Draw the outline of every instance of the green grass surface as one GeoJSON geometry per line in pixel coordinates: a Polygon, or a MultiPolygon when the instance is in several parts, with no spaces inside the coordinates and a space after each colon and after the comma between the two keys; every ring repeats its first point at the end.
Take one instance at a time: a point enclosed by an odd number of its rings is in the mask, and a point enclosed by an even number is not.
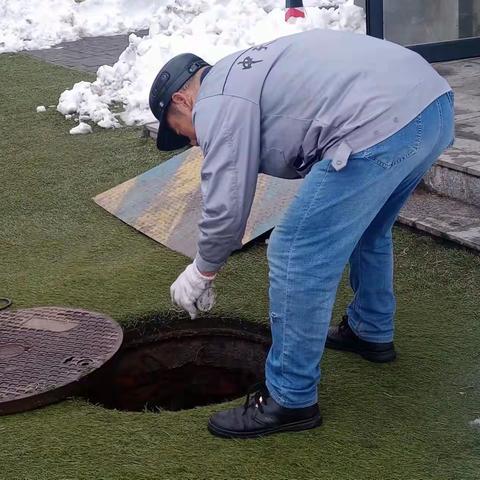
{"type": "MultiPolygon", "coordinates": [[[[404,230],[395,229],[398,306],[396,343],[400,358],[392,365],[374,365],[342,352],[327,352],[324,358],[320,401],[325,420],[324,426],[311,432],[278,435],[255,441],[224,441],[208,435],[205,421],[219,406],[159,414],[110,411],[75,399],[30,413],[0,418],[0,479],[64,480],[131,479],[340,479],[344,480],[397,479],[480,479],[480,432],[468,424],[480,415],[480,297],[480,258],[468,252],[446,246],[404,230]]],[[[72,136],[67,133],[71,125],[52,108],[42,114],[35,114],[37,104],[54,105],[60,92],[88,75],[48,65],[21,55],[1,55],[0,60],[0,182],[0,296],[12,296],[16,307],[44,305],[69,305],[108,313],[124,325],[133,326],[136,318],[156,312],[172,315],[167,288],[189,261],[146,238],[96,206],[90,197],[154,166],[162,160],[151,141],[141,138],[139,129],[105,131],[96,128],[92,135],[72,136]]],[[[260,243],[233,258],[218,280],[219,301],[214,314],[265,322],[267,318],[267,268],[264,245],[260,243]]],[[[349,297],[345,280],[340,287],[335,316],[339,316],[349,297]]]]}

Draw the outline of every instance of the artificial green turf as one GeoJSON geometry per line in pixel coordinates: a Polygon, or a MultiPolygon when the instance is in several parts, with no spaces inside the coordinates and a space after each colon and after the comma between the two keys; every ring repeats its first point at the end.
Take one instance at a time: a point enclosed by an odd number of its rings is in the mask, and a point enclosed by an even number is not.
{"type": "MultiPolygon", "coordinates": [[[[468,424],[480,415],[480,329],[479,322],[480,258],[468,252],[440,244],[426,237],[395,229],[398,306],[396,343],[400,358],[391,365],[374,365],[347,354],[328,351],[324,358],[320,401],[325,420],[324,426],[311,432],[278,435],[255,441],[225,441],[209,436],[205,427],[209,415],[220,407],[210,406],[182,412],[132,413],[109,411],[76,399],[29,413],[0,418],[0,479],[64,480],[71,479],[339,479],[343,480],[400,479],[480,479],[480,432],[468,424]]],[[[168,250],[126,226],[94,204],[91,197],[154,166],[162,160],[151,141],[141,138],[139,129],[108,131],[95,129],[92,135],[74,136],[67,134],[72,125],[53,109],[36,115],[35,106],[55,104],[60,92],[88,75],[48,65],[21,55],[1,55],[0,60],[0,212],[0,296],[12,296],[17,308],[44,305],[68,305],[106,312],[125,325],[135,326],[135,319],[156,312],[172,315],[167,288],[189,260],[168,250]]],[[[265,322],[267,318],[267,269],[264,244],[259,243],[233,258],[218,280],[219,301],[214,314],[265,322]]],[[[349,297],[345,280],[340,287],[335,314],[338,318],[349,297]]]]}

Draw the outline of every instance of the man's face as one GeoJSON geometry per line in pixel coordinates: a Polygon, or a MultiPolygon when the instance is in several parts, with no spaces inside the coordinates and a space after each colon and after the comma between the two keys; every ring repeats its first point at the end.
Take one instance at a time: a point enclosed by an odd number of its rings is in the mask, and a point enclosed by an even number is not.
{"type": "Polygon", "coordinates": [[[192,146],[198,146],[196,135],[191,116],[191,111],[190,115],[186,114],[181,114],[176,113],[174,114],[167,110],[167,124],[171,130],[173,130],[177,135],[181,135],[189,138],[190,142],[192,146]]]}
{"type": "Polygon", "coordinates": [[[184,93],[176,92],[173,96],[171,105],[167,110],[166,119],[168,127],[179,135],[188,137],[192,146],[197,146],[198,144],[192,118],[194,102],[190,95],[184,93]]]}

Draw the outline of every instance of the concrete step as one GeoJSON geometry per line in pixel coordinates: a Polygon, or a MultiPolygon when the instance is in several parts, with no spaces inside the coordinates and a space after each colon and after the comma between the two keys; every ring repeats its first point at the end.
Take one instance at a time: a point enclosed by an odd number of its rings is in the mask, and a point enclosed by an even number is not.
{"type": "Polygon", "coordinates": [[[156,140],[158,131],[159,122],[152,122],[144,125],[143,130],[145,138],[146,137],[150,137],[156,140]]]}
{"type": "Polygon", "coordinates": [[[433,65],[436,70],[447,79],[455,93],[455,105],[456,139],[455,145],[443,155],[425,178],[425,185],[434,192],[450,198],[456,199],[480,207],[480,68],[480,58],[469,59],[437,64],[433,65]]]}
{"type": "Polygon", "coordinates": [[[400,213],[399,222],[438,237],[444,238],[469,248],[480,251],[480,208],[457,200],[441,196],[418,188],[400,213]]]}
{"type": "MultiPolygon", "coordinates": [[[[457,137],[456,141],[454,146],[442,155],[426,176],[424,180],[425,185],[432,191],[441,195],[480,207],[480,141],[475,138],[468,138],[462,129],[466,128],[465,123],[457,122],[457,130],[461,131],[462,137],[457,137]]],[[[480,125],[480,112],[476,119],[472,118],[472,124],[475,120],[480,125]]]]}

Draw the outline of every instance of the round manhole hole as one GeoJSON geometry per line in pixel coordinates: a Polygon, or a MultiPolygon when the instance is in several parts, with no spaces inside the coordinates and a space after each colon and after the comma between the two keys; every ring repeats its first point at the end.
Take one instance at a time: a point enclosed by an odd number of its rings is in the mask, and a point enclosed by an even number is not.
{"type": "Polygon", "coordinates": [[[251,385],[264,379],[264,363],[271,341],[268,329],[256,326],[249,327],[243,323],[231,322],[227,325],[208,325],[208,321],[200,327],[197,323],[188,326],[179,325],[151,334],[138,335],[125,343],[111,364],[98,372],[88,386],[84,396],[91,402],[110,408],[127,411],[157,411],[166,410],[177,411],[231,400],[245,394],[251,385]]]}
{"type": "Polygon", "coordinates": [[[53,307],[44,307],[15,311],[0,311],[0,415],[24,411],[55,402],[76,391],[79,386],[78,381],[100,367],[114,355],[121,345],[123,336],[121,328],[107,316],[82,310],[53,307]]]}

